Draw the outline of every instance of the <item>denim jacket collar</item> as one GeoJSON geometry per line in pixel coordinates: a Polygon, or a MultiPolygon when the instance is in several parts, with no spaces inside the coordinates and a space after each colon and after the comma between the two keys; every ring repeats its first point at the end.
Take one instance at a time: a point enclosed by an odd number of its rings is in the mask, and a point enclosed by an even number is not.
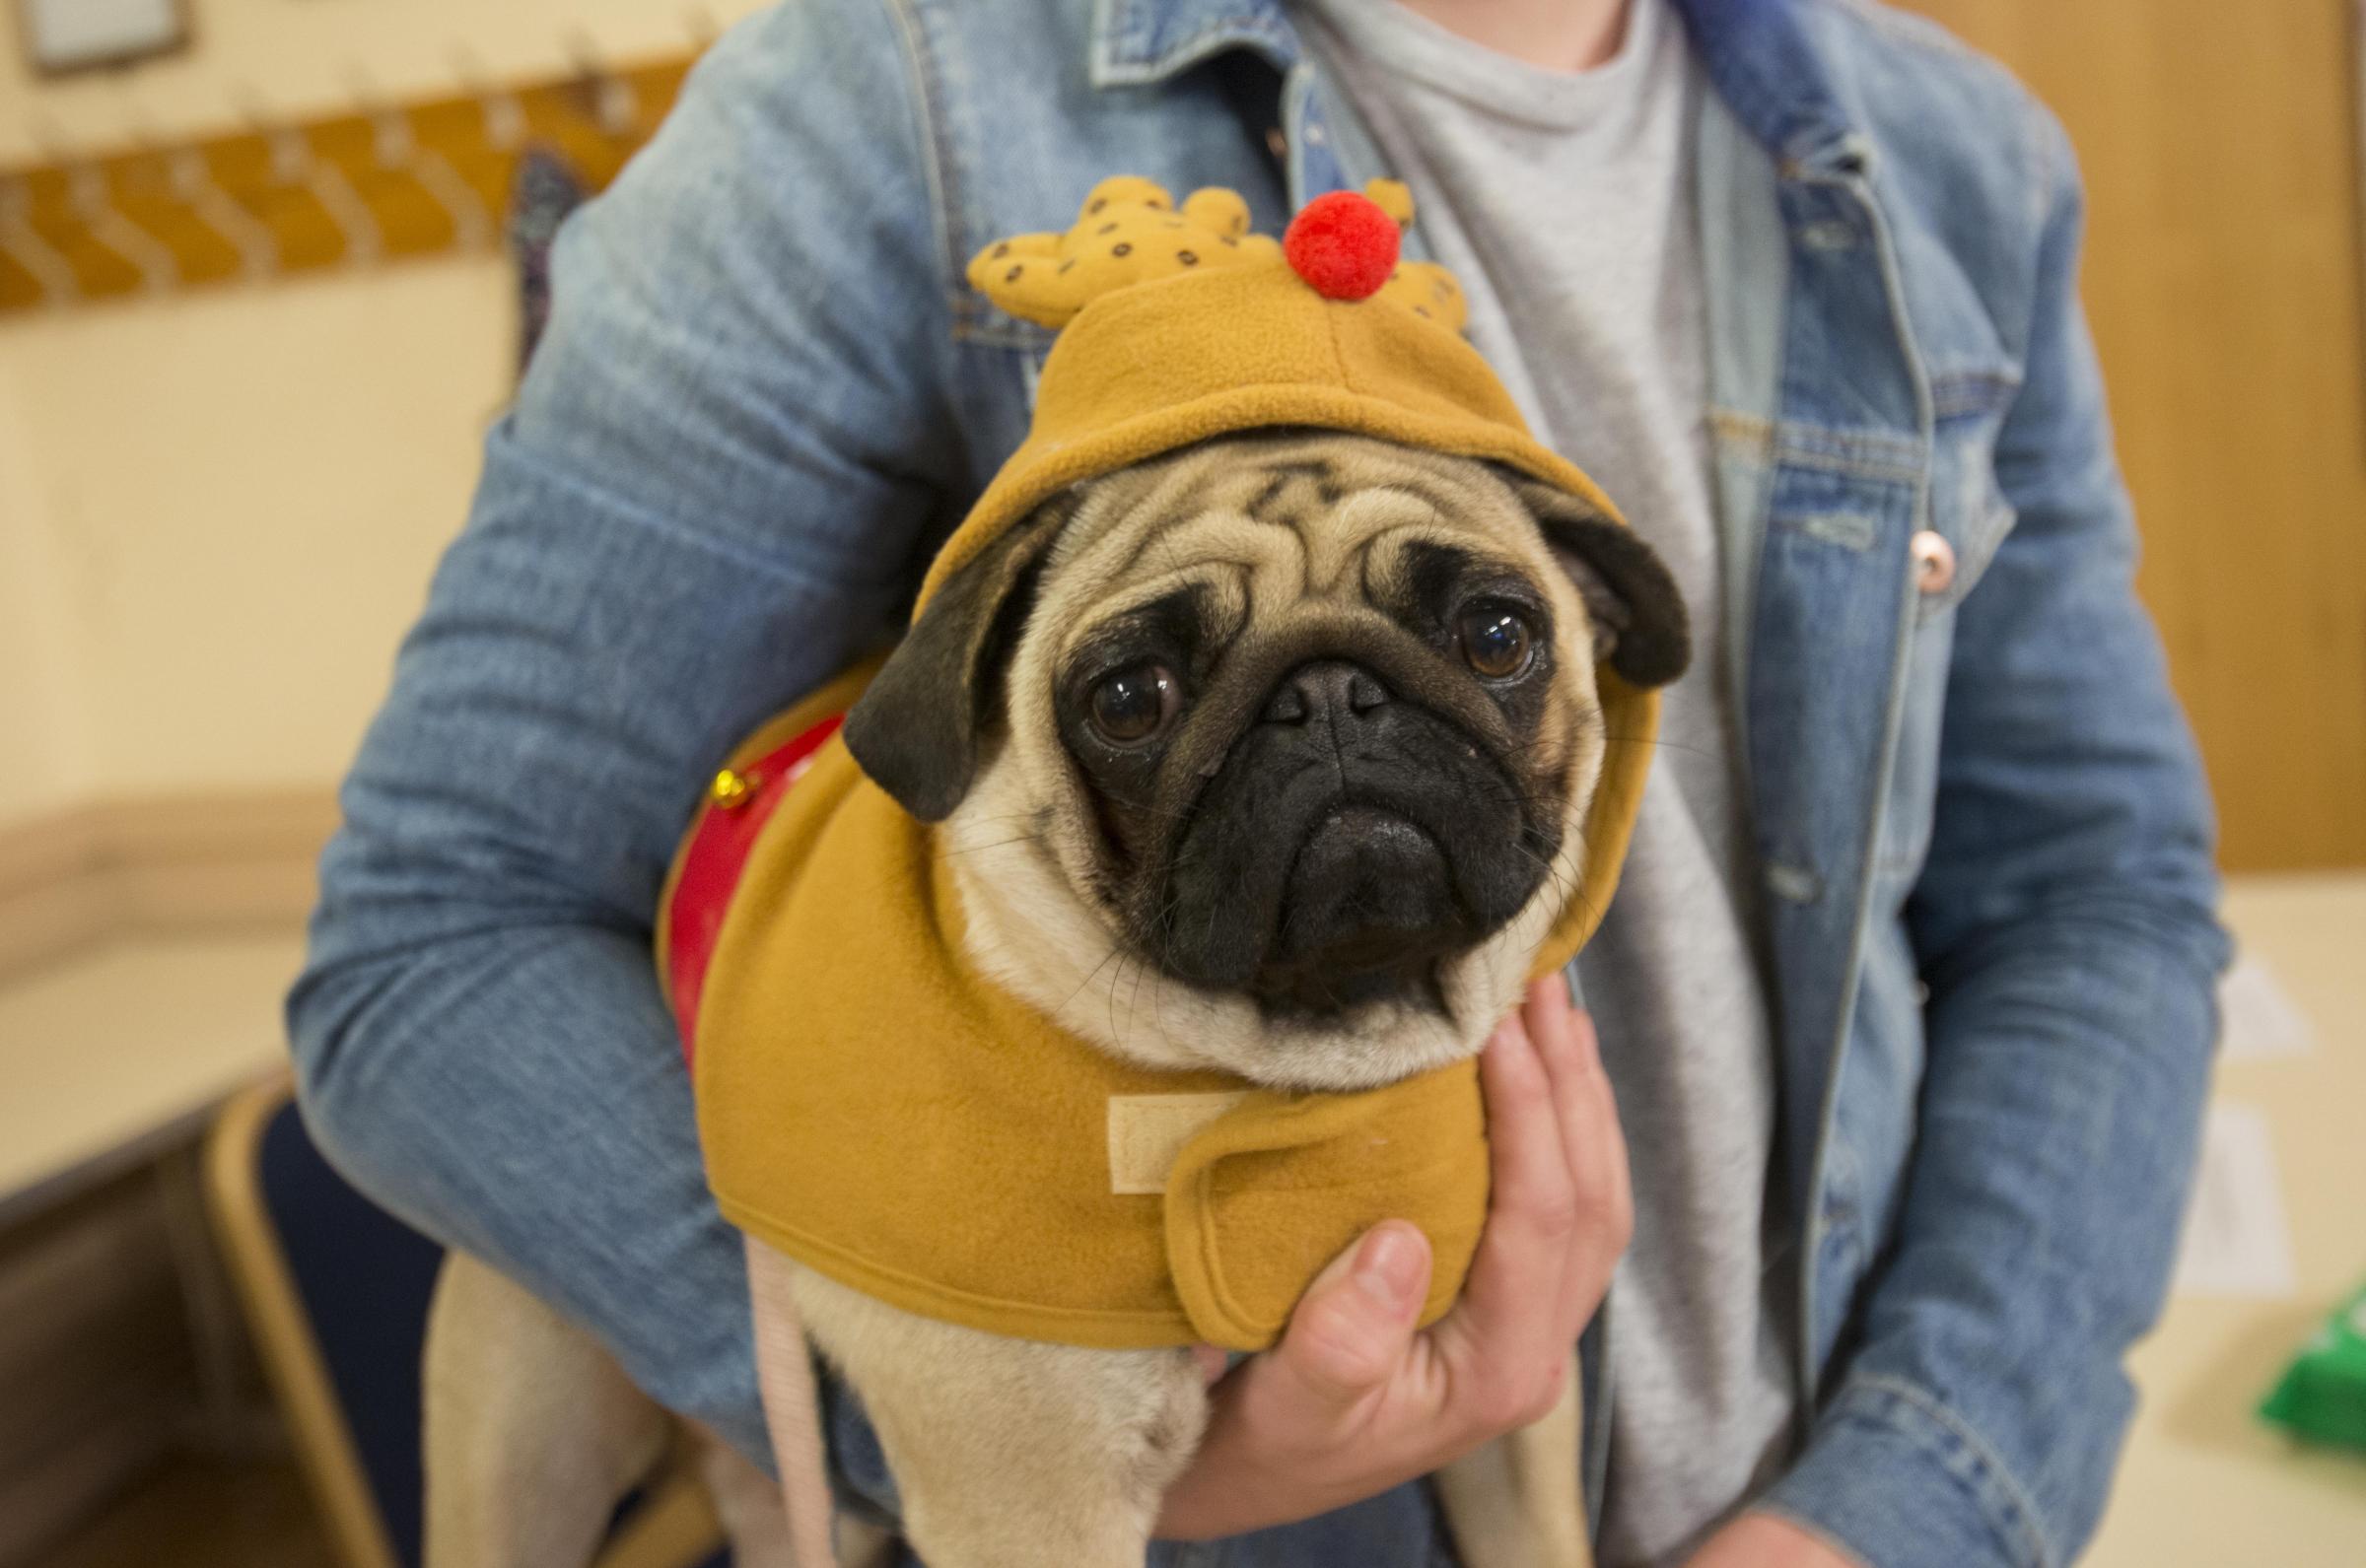
{"type": "MultiPolygon", "coordinates": [[[[1713,86],[1751,135],[1778,159],[1786,174],[1844,174],[1862,172],[1868,143],[1833,91],[1826,63],[1802,31],[1792,0],[1671,0],[1713,86]]],[[[1249,48],[1285,74],[1301,61],[1303,47],[1282,0],[1095,0],[1090,38],[1090,77],[1096,88],[1154,85],[1233,48],[1249,48]]]]}
{"type": "Polygon", "coordinates": [[[1301,59],[1302,45],[1281,0],[1095,0],[1090,34],[1089,80],[1098,88],[1155,85],[1230,49],[1249,48],[1285,74],[1301,59]]]}
{"type": "Polygon", "coordinates": [[[1686,26],[1692,46],[1711,84],[1749,134],[1777,159],[1785,175],[1862,173],[1870,142],[1834,92],[1826,56],[1809,39],[1796,13],[1796,0],[1672,0],[1686,26]]]}

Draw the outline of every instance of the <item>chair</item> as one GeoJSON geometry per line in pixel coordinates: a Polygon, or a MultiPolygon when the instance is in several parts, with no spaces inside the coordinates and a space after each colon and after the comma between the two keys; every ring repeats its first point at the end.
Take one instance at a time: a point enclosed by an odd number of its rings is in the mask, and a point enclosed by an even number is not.
{"type": "MultiPolygon", "coordinates": [[[[226,1105],[209,1134],[204,1162],[208,1208],[254,1341],[341,1568],[420,1568],[422,1526],[420,1354],[442,1249],[365,1199],[336,1174],[312,1142],[295,1108],[291,1083],[285,1077],[244,1092],[226,1105]]],[[[718,1568],[729,1561],[714,1511],[683,1456],[626,1504],[596,1568],[718,1568]]]]}

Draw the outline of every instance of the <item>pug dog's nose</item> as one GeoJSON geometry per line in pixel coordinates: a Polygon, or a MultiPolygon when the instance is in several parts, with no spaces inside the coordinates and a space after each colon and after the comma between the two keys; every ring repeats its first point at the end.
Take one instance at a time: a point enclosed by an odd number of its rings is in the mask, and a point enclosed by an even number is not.
{"type": "Polygon", "coordinates": [[[1327,722],[1341,716],[1359,716],[1392,701],[1388,690],[1364,668],[1347,660],[1323,659],[1300,665],[1283,677],[1261,715],[1265,722],[1291,724],[1327,722]]]}

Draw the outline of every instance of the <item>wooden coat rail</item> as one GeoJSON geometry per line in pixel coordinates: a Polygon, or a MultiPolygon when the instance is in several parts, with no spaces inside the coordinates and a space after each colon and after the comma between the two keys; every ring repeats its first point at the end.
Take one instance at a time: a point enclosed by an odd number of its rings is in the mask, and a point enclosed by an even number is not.
{"type": "Polygon", "coordinates": [[[652,133],[671,105],[690,62],[687,58],[357,111],[285,126],[267,125],[209,139],[0,171],[0,314],[494,245],[519,156],[529,146],[545,146],[567,159],[590,187],[602,187],[652,133]]]}

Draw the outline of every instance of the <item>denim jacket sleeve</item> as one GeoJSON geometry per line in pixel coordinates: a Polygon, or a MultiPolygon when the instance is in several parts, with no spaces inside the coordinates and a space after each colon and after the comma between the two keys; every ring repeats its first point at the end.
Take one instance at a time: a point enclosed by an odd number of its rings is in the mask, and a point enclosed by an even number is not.
{"type": "Polygon", "coordinates": [[[664,130],[609,191],[567,227],[555,255],[555,313],[513,410],[491,434],[471,520],[447,554],[342,795],[344,825],[326,852],[309,964],[287,1006],[307,1120],[338,1167],[433,1236],[491,1259],[606,1338],[641,1385],[759,1455],[765,1451],[747,1346],[740,1248],[706,1193],[681,1059],[655,979],[648,931],[660,884],[705,771],[755,721],[834,672],[891,628],[959,458],[942,381],[950,328],[910,58],[883,5],[787,6],[731,34],[698,68],[664,130]]]}
{"type": "Polygon", "coordinates": [[[2082,203],[2066,139],[2045,120],[2053,166],[2023,383],[1998,441],[1996,478],[2019,520],[1961,610],[1947,688],[1933,844],[1906,917],[1928,994],[1920,1127],[1894,1253],[1861,1307],[1859,1344],[1828,1383],[1808,1451],[1766,1500],[1880,1568],[2060,1565],[2077,1556],[2099,1519],[2134,1399],[2122,1358],[2159,1312],[2190,1180],[2215,1029],[2213,979],[2222,962],[2207,791],[2152,629],[2133,593],[2134,526],[2113,453],[2099,369],[2075,294],[2082,203]]]}

